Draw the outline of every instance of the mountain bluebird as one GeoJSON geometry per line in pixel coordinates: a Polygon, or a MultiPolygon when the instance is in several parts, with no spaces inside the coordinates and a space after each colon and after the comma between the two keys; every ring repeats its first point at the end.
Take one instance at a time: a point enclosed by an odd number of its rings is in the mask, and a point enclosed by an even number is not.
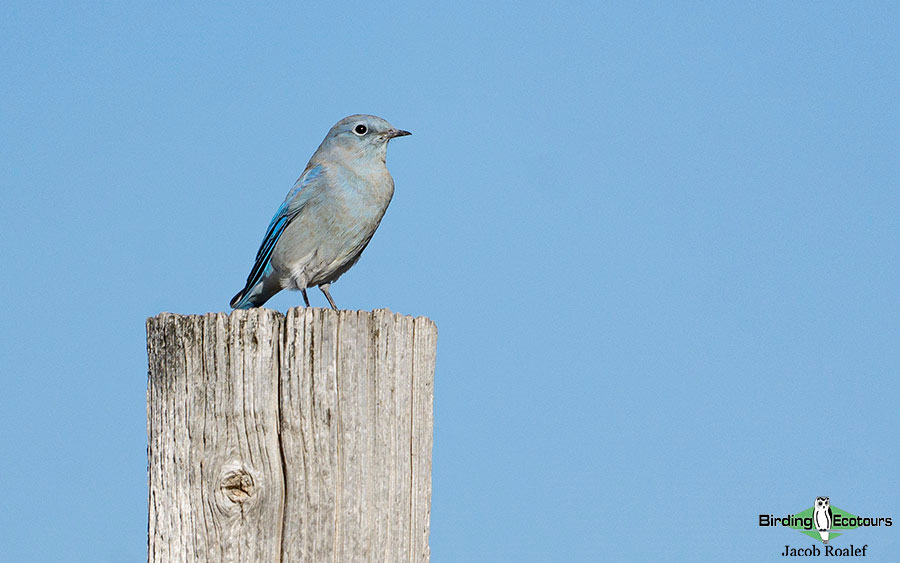
{"type": "Polygon", "coordinates": [[[394,185],[385,163],[387,145],[390,139],[411,134],[406,131],[396,129],[383,119],[372,115],[357,114],[341,119],[330,130],[272,219],[258,252],[245,286],[230,302],[231,308],[244,309],[261,306],[281,289],[300,289],[305,305],[309,306],[306,288],[319,286],[333,309],[337,309],[329,291],[330,285],[355,264],[376,230],[392,198],[394,185]]]}

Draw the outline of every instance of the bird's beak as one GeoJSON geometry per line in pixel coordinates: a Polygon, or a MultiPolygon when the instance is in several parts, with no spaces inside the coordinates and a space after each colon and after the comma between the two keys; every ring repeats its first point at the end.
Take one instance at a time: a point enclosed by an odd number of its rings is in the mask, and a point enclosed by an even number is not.
{"type": "Polygon", "coordinates": [[[405,136],[411,135],[410,131],[392,129],[387,132],[387,137],[388,139],[405,136]]]}

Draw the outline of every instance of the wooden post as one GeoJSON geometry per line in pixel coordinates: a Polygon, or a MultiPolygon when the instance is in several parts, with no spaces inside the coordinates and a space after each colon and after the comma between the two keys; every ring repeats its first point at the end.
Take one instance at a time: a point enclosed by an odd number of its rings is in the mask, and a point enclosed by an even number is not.
{"type": "Polygon", "coordinates": [[[432,320],[394,314],[384,309],[371,312],[294,308],[285,315],[264,308],[186,317],[165,312],[147,321],[148,358],[149,562],[213,561],[270,562],[367,561],[427,561],[431,489],[433,379],[437,331],[432,320]]]}

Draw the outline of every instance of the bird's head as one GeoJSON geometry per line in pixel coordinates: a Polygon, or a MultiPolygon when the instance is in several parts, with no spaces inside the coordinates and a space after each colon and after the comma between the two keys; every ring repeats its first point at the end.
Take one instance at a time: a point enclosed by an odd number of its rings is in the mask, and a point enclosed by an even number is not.
{"type": "Polygon", "coordinates": [[[333,126],[320,146],[317,153],[325,151],[339,151],[348,157],[356,159],[363,158],[379,158],[383,162],[385,157],[387,144],[392,138],[410,135],[410,132],[397,129],[385,120],[374,115],[358,114],[343,118],[333,126]]]}

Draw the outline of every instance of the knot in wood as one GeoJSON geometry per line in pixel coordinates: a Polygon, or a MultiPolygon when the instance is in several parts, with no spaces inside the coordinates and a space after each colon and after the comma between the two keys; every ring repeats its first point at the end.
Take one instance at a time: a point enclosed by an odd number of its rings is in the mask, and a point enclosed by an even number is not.
{"type": "Polygon", "coordinates": [[[242,468],[228,473],[222,478],[221,487],[222,491],[229,500],[236,503],[241,503],[246,501],[252,496],[254,489],[254,482],[252,476],[242,468]]]}

